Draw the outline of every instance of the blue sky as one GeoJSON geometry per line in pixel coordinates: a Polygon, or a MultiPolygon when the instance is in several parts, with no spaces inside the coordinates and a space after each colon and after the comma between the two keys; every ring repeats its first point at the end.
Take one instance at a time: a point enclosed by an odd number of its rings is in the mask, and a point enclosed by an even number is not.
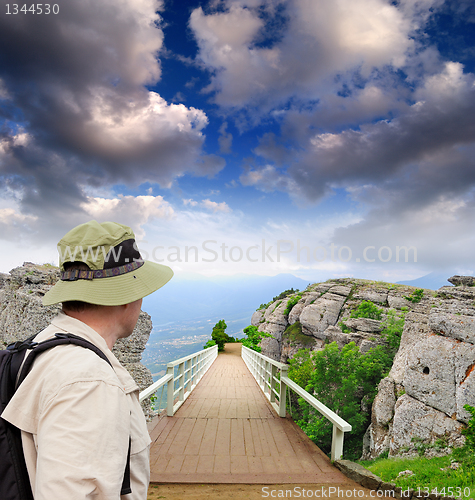
{"type": "Polygon", "coordinates": [[[473,1],[413,0],[189,0],[81,0],[57,2],[56,14],[14,12],[14,4],[1,1],[0,21],[0,209],[1,271],[5,272],[25,261],[56,262],[56,243],[71,227],[91,219],[112,220],[133,226],[145,256],[169,265],[178,273],[213,275],[290,273],[309,280],[348,276],[396,281],[415,278],[431,272],[474,273],[475,97],[475,5],[473,1]]]}

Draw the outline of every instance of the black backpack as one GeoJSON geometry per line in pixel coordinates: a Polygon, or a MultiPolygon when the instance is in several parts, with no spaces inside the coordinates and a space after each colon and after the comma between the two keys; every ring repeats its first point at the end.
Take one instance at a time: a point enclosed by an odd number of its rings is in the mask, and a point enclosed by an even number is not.
{"type": "MultiPolygon", "coordinates": [[[[23,452],[20,430],[2,418],[1,415],[18,387],[23,381],[29,372],[36,356],[49,349],[64,344],[74,344],[90,349],[112,366],[104,353],[97,346],[82,338],[72,334],[57,333],[55,337],[39,343],[33,341],[36,335],[24,341],[15,342],[0,352],[0,500],[33,500],[32,492],[23,452]],[[30,352],[23,365],[23,361],[27,352],[30,352]]],[[[121,491],[121,495],[131,494],[130,481],[130,439],[128,457],[121,491]]]]}

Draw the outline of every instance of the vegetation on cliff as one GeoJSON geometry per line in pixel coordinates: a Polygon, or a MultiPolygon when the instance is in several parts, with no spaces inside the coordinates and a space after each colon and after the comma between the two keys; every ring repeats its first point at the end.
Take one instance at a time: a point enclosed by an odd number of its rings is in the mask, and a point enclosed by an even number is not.
{"type": "MultiPolygon", "coordinates": [[[[353,430],[345,439],[345,458],[360,458],[363,438],[371,418],[371,406],[377,391],[379,382],[388,374],[398,348],[404,324],[404,310],[398,314],[394,311],[388,311],[381,334],[384,343],[363,353],[353,341],[340,348],[336,342],[329,343],[321,350],[312,352],[308,349],[302,349],[290,360],[289,377],[352,425],[353,430]]],[[[289,408],[291,415],[308,436],[326,452],[330,451],[332,438],[332,425],[328,420],[302,399],[294,399],[289,408]]],[[[381,319],[381,310],[369,301],[365,301],[355,311],[354,317],[364,317],[374,319],[381,319]]]]}

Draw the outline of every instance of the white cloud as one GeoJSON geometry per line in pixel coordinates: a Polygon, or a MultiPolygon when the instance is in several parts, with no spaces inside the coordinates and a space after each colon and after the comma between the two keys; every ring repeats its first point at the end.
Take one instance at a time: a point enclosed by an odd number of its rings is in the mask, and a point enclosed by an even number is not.
{"type": "Polygon", "coordinates": [[[183,204],[186,206],[190,205],[189,206],[193,207],[198,205],[198,202],[192,199],[183,199],[183,204]]]}
{"type": "Polygon", "coordinates": [[[330,255],[331,238],[336,227],[345,227],[361,220],[361,216],[355,212],[346,210],[339,214],[329,215],[325,214],[292,218],[283,220],[279,217],[271,217],[261,221],[257,221],[239,211],[211,213],[207,210],[193,210],[176,211],[174,220],[160,219],[145,225],[146,235],[140,246],[147,258],[170,265],[175,271],[195,272],[210,276],[215,275],[230,275],[240,273],[268,275],[291,271],[304,276],[318,272],[328,276],[335,272],[344,272],[348,267],[345,263],[332,261],[330,255]],[[317,262],[314,258],[314,249],[323,245],[328,249],[328,258],[323,262],[317,262]]]}
{"type": "Polygon", "coordinates": [[[142,226],[150,221],[154,219],[172,219],[175,213],[171,205],[164,200],[162,196],[148,196],[121,196],[111,199],[95,197],[90,197],[81,207],[90,217],[101,222],[112,220],[129,226],[133,228],[137,237],[143,237],[144,233],[142,226]]]}
{"type": "Polygon", "coordinates": [[[202,200],[200,203],[192,199],[184,199],[182,203],[186,206],[206,208],[205,209],[214,213],[219,213],[217,212],[226,213],[231,212],[231,208],[227,204],[226,202],[215,202],[208,199],[202,200]]]}
{"type": "Polygon", "coordinates": [[[277,190],[292,192],[293,190],[297,189],[297,185],[287,176],[273,166],[271,165],[264,165],[266,166],[254,169],[247,169],[240,177],[240,182],[245,186],[255,186],[264,191],[270,192],[277,190]]]}
{"type": "MultiPolygon", "coordinates": [[[[274,36],[265,25],[254,2],[227,2],[228,11],[204,13],[200,7],[191,13],[190,24],[200,49],[198,58],[213,74],[208,91],[216,91],[215,101],[224,107],[261,106],[262,113],[293,96],[304,98],[318,98],[329,90],[335,76],[359,70],[368,76],[374,67],[389,65],[399,68],[405,63],[407,55],[414,47],[410,35],[413,27],[398,8],[382,0],[343,0],[339,2],[329,2],[322,0],[290,0],[284,3],[288,18],[287,25],[283,27],[283,36],[270,46],[260,46],[256,44],[263,36],[274,36]]],[[[263,0],[258,6],[271,15],[275,4],[263,0]]]]}
{"type": "Polygon", "coordinates": [[[227,202],[215,202],[208,199],[204,199],[201,203],[203,207],[215,213],[217,212],[221,212],[226,213],[231,211],[230,207],[225,203],[227,202]]]}
{"type": "Polygon", "coordinates": [[[34,216],[24,215],[18,212],[13,208],[2,208],[0,211],[0,232],[3,240],[10,240],[19,238],[24,233],[30,233],[32,230],[38,218],[34,216]]]}

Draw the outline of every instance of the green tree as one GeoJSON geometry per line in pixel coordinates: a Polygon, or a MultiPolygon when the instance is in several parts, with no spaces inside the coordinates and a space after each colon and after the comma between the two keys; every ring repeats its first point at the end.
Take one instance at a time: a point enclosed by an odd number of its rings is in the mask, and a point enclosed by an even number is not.
{"type": "Polygon", "coordinates": [[[218,346],[218,351],[224,351],[224,344],[229,341],[229,337],[225,332],[227,326],[224,320],[219,320],[213,328],[211,336],[212,338],[218,346]]]}
{"type": "Polygon", "coordinates": [[[314,365],[311,356],[311,351],[308,349],[301,349],[289,360],[288,377],[295,382],[303,388],[307,387],[311,376],[314,370],[314,365]]]}

